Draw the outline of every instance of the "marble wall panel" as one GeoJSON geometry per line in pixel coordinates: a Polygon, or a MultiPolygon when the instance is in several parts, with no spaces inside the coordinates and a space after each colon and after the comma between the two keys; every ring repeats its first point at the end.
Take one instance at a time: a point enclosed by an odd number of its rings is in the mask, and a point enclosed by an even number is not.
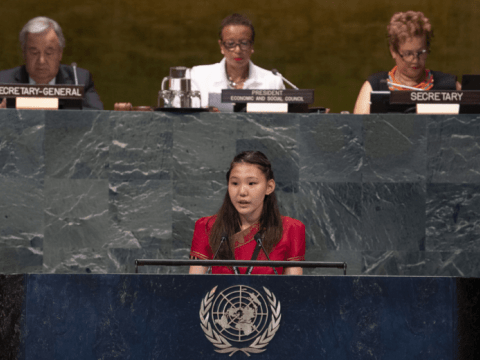
{"type": "Polygon", "coordinates": [[[0,271],[9,273],[42,271],[43,263],[43,205],[44,197],[43,188],[45,169],[44,147],[45,121],[45,111],[34,112],[28,111],[3,110],[0,119],[0,271]]]}
{"type": "Polygon", "coordinates": [[[425,210],[426,192],[424,183],[363,183],[362,194],[362,244],[360,245],[363,250],[388,250],[421,251],[425,250],[425,210]]]}
{"type": "Polygon", "coordinates": [[[480,183],[480,116],[474,115],[438,116],[430,116],[427,122],[428,126],[427,167],[429,182],[438,183],[480,183]]]}
{"type": "MultiPolygon", "coordinates": [[[[348,260],[350,273],[358,274],[478,276],[480,267],[475,257],[479,250],[478,181],[480,124],[476,116],[428,116],[384,115],[356,116],[305,114],[172,114],[157,112],[83,112],[25,111],[6,110],[0,113],[0,272],[131,272],[135,258],[188,258],[195,221],[218,211],[227,190],[225,175],[231,161],[238,152],[246,150],[261,150],[271,159],[276,179],[276,192],[282,214],[305,222],[307,235],[307,260],[341,261],[348,260]]],[[[187,268],[142,268],[145,273],[185,273],[187,268]]],[[[331,269],[328,274],[338,274],[339,270],[331,269]]]]}
{"type": "Polygon", "coordinates": [[[44,197],[43,180],[42,184],[38,179],[25,177],[26,178],[6,177],[0,176],[0,272],[14,273],[15,272],[30,272],[41,271],[43,262],[44,222],[43,215],[44,197]]]}
{"type": "Polygon", "coordinates": [[[0,118],[0,176],[19,177],[33,178],[42,183],[45,172],[44,159],[45,112],[46,111],[37,111],[33,112],[24,110],[20,111],[3,109],[0,118]]]}
{"type": "Polygon", "coordinates": [[[362,274],[369,275],[389,275],[414,276],[420,276],[425,274],[427,269],[426,252],[422,251],[407,251],[390,250],[386,251],[364,251],[359,254],[361,258],[362,266],[360,270],[362,274]]]}
{"type": "Polygon", "coordinates": [[[465,251],[480,251],[480,196],[478,184],[448,184],[430,183],[427,187],[426,220],[426,249],[438,251],[454,251],[458,249],[465,251]]]}
{"type": "MultiPolygon", "coordinates": [[[[434,271],[435,262],[441,262],[440,258],[442,254],[419,251],[399,251],[395,250],[383,251],[346,251],[324,250],[317,248],[312,248],[307,253],[306,260],[332,262],[347,262],[347,275],[357,274],[382,276],[387,275],[412,276],[423,276],[434,271]]],[[[317,268],[319,269],[305,269],[303,274],[310,275],[341,275],[344,271],[337,269],[317,268]]],[[[461,276],[460,272],[456,272],[457,275],[450,276],[461,276]]]]}
{"type": "Polygon", "coordinates": [[[213,181],[191,180],[189,181],[174,181],[173,186],[172,220],[173,238],[173,250],[177,252],[177,258],[182,253],[184,258],[188,258],[194,229],[195,222],[202,217],[214,215],[220,208],[227,190],[226,181],[213,181]]]}
{"type": "Polygon", "coordinates": [[[169,241],[172,237],[172,218],[171,214],[172,204],[172,185],[170,180],[132,180],[134,181],[114,182],[110,184],[109,199],[110,235],[106,246],[110,248],[132,248],[157,249],[165,241],[169,241]]]}
{"type": "Polygon", "coordinates": [[[236,153],[236,145],[235,140],[237,136],[237,125],[239,121],[237,115],[200,113],[196,115],[171,115],[174,120],[174,131],[173,150],[172,154],[174,179],[178,181],[203,180],[211,180],[223,183],[225,180],[225,175],[232,160],[236,153]]]}
{"type": "Polygon", "coordinates": [[[43,253],[42,242],[40,239],[38,244],[34,242],[36,239],[30,242],[22,241],[17,241],[13,242],[5,241],[0,242],[0,273],[41,273],[43,270],[43,253]]]}
{"type": "Polygon", "coordinates": [[[68,112],[58,111],[47,111],[45,115],[45,175],[51,178],[66,179],[108,179],[108,158],[110,130],[108,120],[109,116],[108,112],[98,111],[91,111],[85,112],[72,110],[68,112]]]}
{"type": "Polygon", "coordinates": [[[425,181],[426,175],[426,163],[425,154],[427,145],[426,132],[426,126],[427,116],[408,116],[393,114],[384,114],[363,117],[365,158],[362,170],[363,182],[414,182],[425,181]]]}
{"type": "Polygon", "coordinates": [[[173,119],[163,114],[148,112],[111,112],[109,117],[111,130],[109,153],[109,181],[154,180],[166,180],[171,179],[172,163],[173,119]]]}
{"type": "Polygon", "coordinates": [[[344,251],[349,250],[353,251],[362,249],[362,214],[362,185],[359,183],[328,183],[306,182],[302,181],[300,184],[300,191],[297,201],[298,208],[297,213],[298,217],[306,226],[306,234],[307,252],[315,249],[326,250],[344,251]]]}
{"type": "MultiPolygon", "coordinates": [[[[340,251],[324,249],[317,247],[310,247],[306,254],[306,260],[309,261],[336,262],[347,262],[347,275],[358,274],[362,274],[362,270],[363,262],[362,253],[357,251],[346,251],[340,250],[340,251]]],[[[335,268],[324,268],[319,267],[317,268],[308,268],[304,269],[304,274],[307,275],[323,275],[321,276],[330,275],[338,276],[344,274],[343,269],[335,268]]]]}
{"type": "MultiPolygon", "coordinates": [[[[358,252],[354,258],[345,257],[350,270],[347,274],[381,275],[422,276],[426,274],[432,276],[447,276],[470,277],[478,277],[478,269],[480,265],[480,253],[465,251],[458,249],[455,251],[421,251],[417,252],[413,251],[368,251],[358,252]],[[359,262],[361,267],[356,267],[359,262]]],[[[336,261],[334,260],[324,260],[327,261],[336,261]]]]}
{"type": "Polygon", "coordinates": [[[293,218],[300,219],[298,209],[299,182],[285,182],[287,183],[280,182],[276,182],[275,194],[277,198],[277,201],[281,215],[288,216],[293,218]]]}
{"type": "Polygon", "coordinates": [[[80,180],[45,178],[45,216],[44,267],[47,272],[96,272],[105,273],[105,263],[107,262],[105,245],[109,240],[108,187],[108,180],[80,180]]]}
{"type": "Polygon", "coordinates": [[[270,114],[258,115],[245,114],[239,122],[237,126],[236,153],[247,150],[260,151],[264,153],[271,162],[276,181],[284,183],[291,182],[299,182],[300,161],[298,145],[298,135],[300,115],[294,114],[288,117],[270,114]]]}
{"type": "MultiPolygon", "coordinates": [[[[143,248],[108,248],[107,251],[108,257],[111,261],[107,265],[106,269],[108,273],[129,273],[131,274],[135,272],[135,259],[171,259],[175,257],[172,255],[171,244],[171,240],[163,240],[158,243],[158,248],[154,249],[154,248],[147,249],[143,248]]],[[[188,267],[146,266],[142,266],[138,268],[138,273],[143,274],[159,274],[188,273],[188,267]]]]}
{"type": "Polygon", "coordinates": [[[426,263],[425,274],[428,274],[432,276],[447,276],[470,277],[480,277],[479,271],[480,265],[480,252],[476,251],[465,251],[460,248],[453,251],[440,251],[436,252],[432,251],[426,252],[426,263]]]}
{"type": "Polygon", "coordinates": [[[360,182],[362,178],[362,169],[364,158],[363,135],[362,129],[363,123],[358,117],[349,117],[333,114],[327,117],[301,117],[298,142],[300,158],[300,180],[318,182],[360,182]]]}

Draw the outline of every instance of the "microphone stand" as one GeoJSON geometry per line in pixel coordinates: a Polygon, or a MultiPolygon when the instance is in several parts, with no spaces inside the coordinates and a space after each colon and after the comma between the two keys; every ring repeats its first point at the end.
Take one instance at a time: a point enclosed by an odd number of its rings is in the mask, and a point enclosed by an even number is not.
{"type": "MultiPolygon", "coordinates": [[[[215,259],[218,253],[220,248],[225,241],[227,241],[227,239],[226,235],[222,235],[221,240],[221,242],[212,260],[216,260],[215,259]]],[[[238,267],[234,266],[233,267],[234,273],[237,275],[239,275],[238,267]]],[[[206,274],[212,273],[212,266],[209,266],[206,272],[206,274]]]]}
{"type": "MultiPolygon", "coordinates": [[[[221,240],[221,242],[218,248],[217,249],[216,254],[215,252],[213,259],[211,260],[215,260],[216,257],[219,251],[219,250],[224,242],[228,239],[227,238],[225,235],[222,235],[221,240]]],[[[211,273],[212,270],[212,266],[209,266],[206,272],[207,274],[211,273]]]]}
{"type": "Polygon", "coordinates": [[[297,87],[292,83],[284,77],[283,76],[281,73],[279,73],[277,69],[272,69],[272,73],[277,76],[281,77],[283,81],[290,85],[290,86],[296,90],[299,90],[299,88],[297,87]]]}
{"type": "Polygon", "coordinates": [[[380,82],[385,83],[387,83],[387,85],[399,87],[406,89],[417,91],[426,91],[426,90],[413,87],[400,84],[395,84],[391,82],[386,79],[382,79],[384,80],[380,80],[380,82]]]}
{"type": "MultiPolygon", "coordinates": [[[[254,237],[257,243],[257,247],[259,247],[262,249],[266,256],[268,261],[271,261],[268,255],[268,254],[263,246],[263,241],[262,237],[258,232],[254,237]]],[[[247,270],[246,274],[250,275],[253,269],[253,266],[249,266],[251,267],[247,270]]],[[[278,275],[278,272],[277,272],[275,267],[272,266],[272,268],[275,274],[278,275]]]]}
{"type": "Polygon", "coordinates": [[[77,72],[76,67],[77,69],[77,65],[74,61],[71,65],[73,69],[74,74],[75,84],[76,85],[78,86],[78,81],[77,72]]]}

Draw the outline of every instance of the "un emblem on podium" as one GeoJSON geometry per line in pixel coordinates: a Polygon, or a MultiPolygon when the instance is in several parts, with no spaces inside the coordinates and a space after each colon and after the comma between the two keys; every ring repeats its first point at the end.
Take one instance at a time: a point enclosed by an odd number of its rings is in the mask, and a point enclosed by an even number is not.
{"type": "Polygon", "coordinates": [[[202,330],[209,341],[216,347],[215,351],[221,353],[229,353],[230,356],[239,351],[248,354],[265,352],[265,348],[272,339],[279,328],[281,318],[280,309],[280,303],[272,292],[263,286],[267,301],[259,291],[251,287],[238,285],[230,287],[215,295],[217,287],[213,288],[202,300],[199,314],[202,330]]]}

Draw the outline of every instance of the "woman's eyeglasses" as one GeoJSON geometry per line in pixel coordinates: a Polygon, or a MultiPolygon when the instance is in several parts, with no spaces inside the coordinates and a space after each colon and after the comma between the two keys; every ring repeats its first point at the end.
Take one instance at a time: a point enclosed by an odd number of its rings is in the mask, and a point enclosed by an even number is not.
{"type": "Polygon", "coordinates": [[[425,60],[429,52],[429,51],[425,49],[417,52],[408,51],[403,53],[398,53],[403,60],[407,62],[410,62],[417,58],[421,60],[425,60]]]}
{"type": "Polygon", "coordinates": [[[243,40],[239,42],[231,41],[226,41],[222,42],[223,46],[228,50],[230,51],[234,50],[237,46],[239,46],[241,50],[247,50],[251,47],[252,43],[252,41],[248,40],[243,40]]]}

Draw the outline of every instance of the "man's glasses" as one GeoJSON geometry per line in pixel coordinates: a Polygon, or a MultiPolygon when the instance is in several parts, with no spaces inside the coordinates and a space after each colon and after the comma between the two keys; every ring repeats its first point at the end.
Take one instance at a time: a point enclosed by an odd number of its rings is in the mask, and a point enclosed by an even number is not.
{"type": "Polygon", "coordinates": [[[429,51],[425,49],[417,52],[408,51],[403,53],[399,53],[400,56],[404,61],[409,62],[413,61],[416,57],[417,58],[421,60],[425,60],[429,52],[429,51]]]}
{"type": "Polygon", "coordinates": [[[222,42],[223,46],[228,50],[230,51],[234,50],[237,46],[239,46],[241,50],[247,50],[251,47],[252,43],[252,41],[248,40],[243,40],[239,42],[231,41],[226,41],[222,42]]]}

